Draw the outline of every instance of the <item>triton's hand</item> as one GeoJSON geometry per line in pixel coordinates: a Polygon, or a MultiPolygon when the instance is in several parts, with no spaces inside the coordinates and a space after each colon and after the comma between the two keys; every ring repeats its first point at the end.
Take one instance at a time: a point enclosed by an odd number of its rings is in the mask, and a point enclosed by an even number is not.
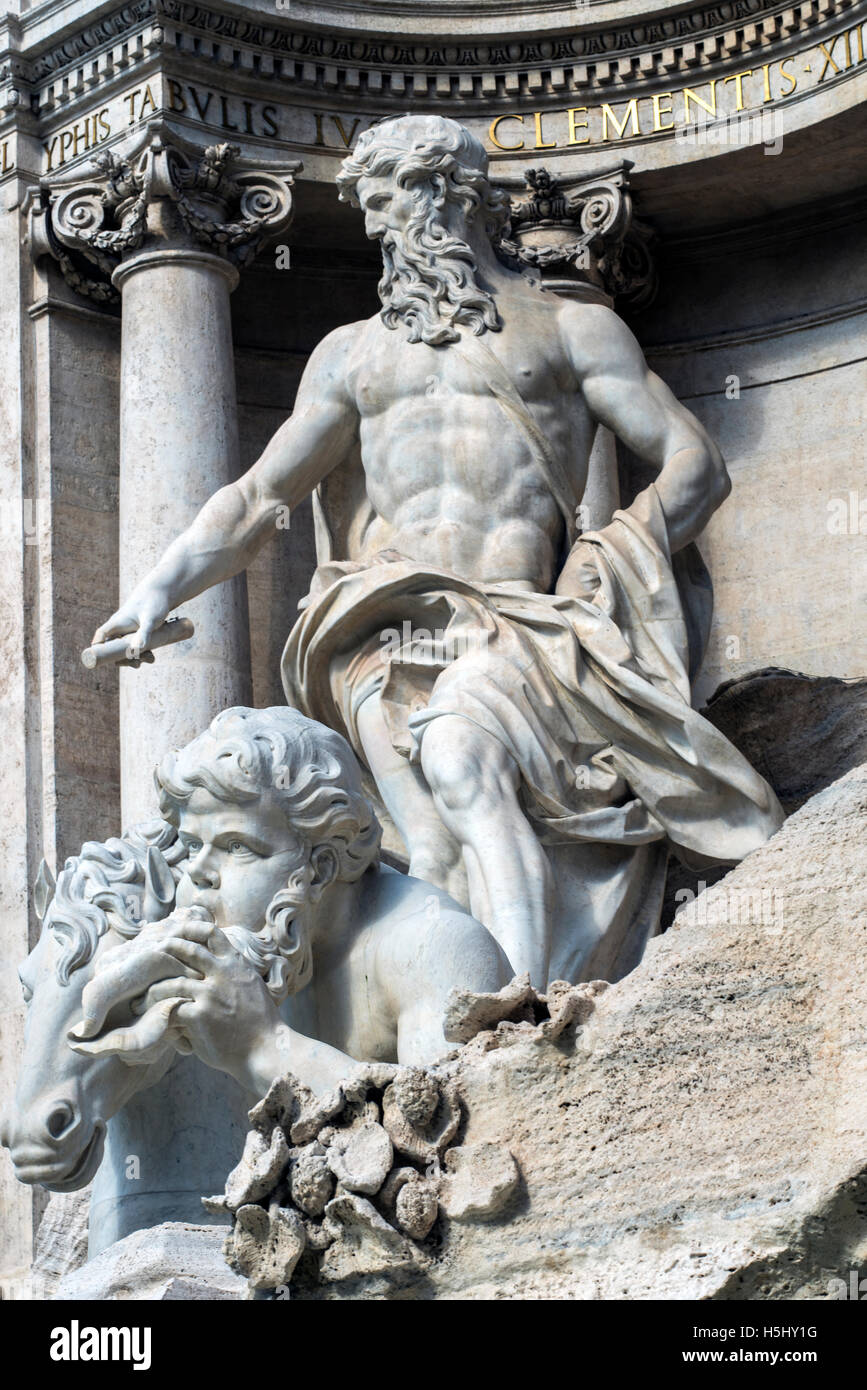
{"type": "Polygon", "coordinates": [[[96,646],[112,639],[132,634],[129,645],[135,654],[135,660],[148,646],[155,629],[161,625],[167,617],[171,606],[160,591],[150,588],[141,588],[108,620],[98,628],[92,640],[92,645],[96,646]]]}
{"type": "Polygon", "coordinates": [[[85,1055],[119,1055],[130,1064],[150,1063],[163,1053],[167,1044],[184,1053],[192,1050],[176,1023],[174,1012],[186,998],[177,988],[171,1001],[163,992],[160,1008],[141,1018],[142,1009],[136,1006],[154,982],[171,979],[179,986],[185,976],[199,978],[199,973],[181,957],[192,941],[206,941],[214,927],[207,914],[199,907],[177,911],[159,923],[145,924],[138,936],[105,953],[82,994],[82,1018],[68,1035],[71,1048],[85,1055]]]}
{"type": "MultiPolygon", "coordinates": [[[[133,1003],[133,1012],[144,1016],[168,1000],[179,1000],[172,1014],[173,1024],[178,1027],[185,1042],[205,1064],[234,1076],[242,1085],[255,1090],[248,1077],[251,1059],[281,1026],[278,1010],[260,975],[236,950],[224,933],[215,926],[190,921],[168,928],[173,940],[168,948],[179,964],[173,978],[165,978],[150,985],[142,999],[133,1003]]],[[[164,950],[155,931],[153,950],[159,955],[164,950]]]]}

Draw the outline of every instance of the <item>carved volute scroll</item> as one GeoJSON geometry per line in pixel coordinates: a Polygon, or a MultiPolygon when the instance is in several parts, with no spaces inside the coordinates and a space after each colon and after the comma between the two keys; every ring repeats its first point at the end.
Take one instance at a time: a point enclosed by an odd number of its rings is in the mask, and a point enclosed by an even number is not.
{"type": "Polygon", "coordinates": [[[634,216],[628,177],[628,161],[617,169],[578,183],[564,185],[543,167],[527,170],[525,178],[529,194],[512,196],[511,224],[500,243],[501,252],[526,267],[537,269],[546,286],[558,293],[619,300],[633,309],[647,307],[656,293],[657,279],[651,252],[652,230],[634,216]]]}
{"type": "Polygon", "coordinates": [[[49,253],[57,262],[66,281],[75,291],[101,303],[119,298],[110,278],[125,255],[149,245],[196,244],[240,267],[250,263],[267,239],[287,229],[293,214],[292,187],[299,164],[296,160],[279,167],[249,167],[241,162],[239,146],[224,143],[200,150],[152,126],[143,149],[128,158],[106,151],[95,158],[88,176],[73,183],[44,181],[31,215],[30,237],[34,257],[49,253]]]}

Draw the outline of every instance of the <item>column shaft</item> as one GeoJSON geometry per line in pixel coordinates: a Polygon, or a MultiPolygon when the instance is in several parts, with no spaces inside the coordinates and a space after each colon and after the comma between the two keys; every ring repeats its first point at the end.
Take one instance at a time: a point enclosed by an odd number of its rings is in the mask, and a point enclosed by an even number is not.
{"type": "MultiPolygon", "coordinates": [[[[120,594],[126,597],[161,556],[169,542],[188,526],[204,502],[220,487],[233,480],[239,469],[237,418],[229,295],[237,280],[237,270],[210,252],[161,248],[137,254],[120,266],[113,276],[123,295],[120,473],[120,594]]],[[[154,665],[120,672],[120,715],[122,818],[125,826],[149,814],[154,807],[153,768],[164,752],[195,737],[223,707],[250,703],[251,691],[246,583],[242,575],[182,605],[197,629],[193,640],[159,652],[154,665]]]]}

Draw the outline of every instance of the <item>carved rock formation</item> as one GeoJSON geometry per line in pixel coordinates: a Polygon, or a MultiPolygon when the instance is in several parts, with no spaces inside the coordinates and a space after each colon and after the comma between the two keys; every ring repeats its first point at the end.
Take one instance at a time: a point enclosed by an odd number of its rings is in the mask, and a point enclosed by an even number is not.
{"type": "MultiPolygon", "coordinates": [[[[867,1260],[867,874],[863,852],[867,815],[867,769],[862,766],[808,800],[775,837],[718,884],[712,912],[698,899],[654,942],[635,972],[611,988],[552,991],[552,1009],[519,982],[497,996],[459,1008],[451,1022],[453,1036],[482,1029],[435,1072],[449,1080],[465,1114],[454,1159],[444,1166],[460,1180],[460,1154],[484,1155],[487,1144],[511,1155],[521,1176],[498,1211],[483,1221],[466,1221],[467,1207],[441,1192],[428,1261],[364,1273],[364,1264],[336,1263],[327,1283],[300,1279],[293,1298],[797,1299],[838,1297],[841,1281],[867,1260]],[[550,1027],[565,1006],[573,1017],[561,1031],[550,1027]]],[[[496,1188],[496,1163],[482,1158],[472,1186],[496,1188]]]]}
{"type": "MultiPolygon", "coordinates": [[[[854,768],[867,762],[867,680],[806,675],[779,668],[765,668],[720,685],[700,712],[725,735],[771,785],[788,815],[798,809],[806,800],[854,768]]],[[[661,920],[663,930],[669,926],[679,906],[725,878],[725,866],[695,873],[673,858],[669,867],[661,920]]]]}
{"type": "MultiPolygon", "coordinates": [[[[275,1081],[264,1099],[250,1113],[251,1129],[239,1164],[228,1177],[224,1194],[203,1201],[209,1212],[231,1214],[233,1222],[224,1250],[231,1269],[247,1278],[251,1293],[284,1297],[302,1256],[306,1256],[300,1282],[312,1287],[368,1276],[424,1275],[437,1241],[431,1236],[440,1210],[455,1220],[478,1221],[494,1215],[505,1206],[519,1183],[519,1172],[508,1150],[492,1144],[451,1148],[461,1122],[461,1108],[451,1081],[439,1071],[374,1064],[361,1066],[333,1094],[318,1098],[290,1074],[275,1081]]],[[[500,1003],[501,1014],[514,1010],[514,995],[527,993],[520,986],[500,1003]]],[[[459,1001],[452,1010],[458,1029],[464,1024],[459,1001]]]]}

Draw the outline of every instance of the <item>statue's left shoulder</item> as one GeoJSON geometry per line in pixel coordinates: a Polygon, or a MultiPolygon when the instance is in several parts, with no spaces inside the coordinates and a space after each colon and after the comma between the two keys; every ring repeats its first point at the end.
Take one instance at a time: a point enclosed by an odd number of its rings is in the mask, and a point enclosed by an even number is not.
{"type": "Polygon", "coordinates": [[[478,988],[487,987],[492,978],[509,978],[511,972],[505,957],[490,932],[447,894],[420,880],[398,875],[403,880],[400,909],[391,915],[379,939],[377,953],[380,970],[401,981],[401,989],[410,992],[419,988],[432,989],[439,993],[455,987],[478,988]]]}
{"type": "Polygon", "coordinates": [[[579,377],[613,369],[633,371],[644,366],[643,354],[632,332],[616,312],[604,304],[566,301],[560,311],[558,321],[563,347],[579,377]]]}

